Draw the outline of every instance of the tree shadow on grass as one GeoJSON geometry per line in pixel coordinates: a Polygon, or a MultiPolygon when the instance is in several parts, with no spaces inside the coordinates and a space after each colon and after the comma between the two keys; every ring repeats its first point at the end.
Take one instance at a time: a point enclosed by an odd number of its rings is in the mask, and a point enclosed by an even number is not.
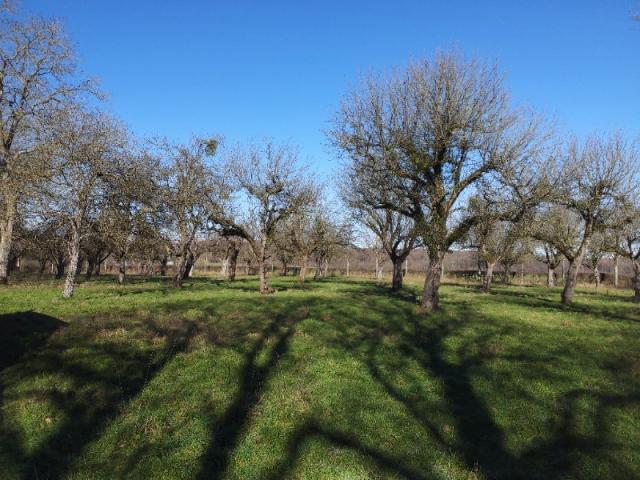
{"type": "Polygon", "coordinates": [[[185,350],[196,329],[194,322],[175,320],[169,325],[161,325],[150,319],[138,325],[139,335],[162,339],[159,347],[146,349],[136,348],[135,344],[109,340],[121,335],[122,321],[115,324],[98,324],[75,322],[65,330],[64,335],[57,335],[36,351],[27,352],[18,364],[4,371],[1,378],[5,403],[33,400],[54,412],[54,418],[47,418],[48,422],[54,422],[55,428],[33,448],[21,444],[22,432],[16,430],[10,418],[1,417],[0,450],[7,452],[11,460],[22,471],[21,478],[55,479],[63,477],[83,447],[99,436],[109,420],[123,409],[131,398],[138,394],[151,379],[178,353],[185,350]],[[52,378],[45,388],[38,379],[52,378]],[[55,378],[60,378],[64,385],[59,385],[55,378]]]}
{"type": "MultiPolygon", "coordinates": [[[[478,393],[476,384],[479,378],[489,379],[500,395],[500,385],[486,362],[501,359],[520,364],[516,367],[533,380],[544,379],[548,384],[562,383],[564,379],[545,367],[545,352],[539,352],[529,356],[515,357],[496,348],[491,339],[510,332],[490,317],[483,318],[464,304],[448,308],[447,314],[434,317],[406,314],[406,324],[412,326],[409,332],[394,329],[394,324],[382,331],[373,332],[358,339],[360,343],[368,344],[366,361],[370,374],[390,396],[403,405],[406,411],[427,430],[440,448],[459,454],[470,471],[477,471],[487,478],[505,478],[554,479],[580,477],[581,459],[589,458],[591,462],[622,478],[633,478],[635,473],[614,456],[625,446],[612,439],[609,417],[616,409],[640,406],[640,394],[608,394],[597,390],[573,389],[559,395],[560,412],[549,412],[551,420],[544,438],[532,441],[524,451],[516,453],[507,446],[507,435],[517,434],[498,424],[487,401],[486,394],[478,393]],[[440,426],[433,418],[438,406],[407,392],[420,392],[421,385],[416,384],[408,388],[406,382],[411,380],[395,365],[389,368],[379,354],[385,336],[396,336],[400,339],[397,346],[405,361],[414,360],[427,376],[435,378],[441,386],[445,402],[454,423],[455,438],[450,439],[441,434],[440,426]],[[463,339],[459,333],[473,322],[486,323],[482,333],[463,339]],[[580,402],[592,402],[594,411],[588,413],[580,409],[580,402]],[[398,381],[404,388],[395,387],[398,381]],[[450,345],[458,345],[453,351],[450,345]]],[[[520,389],[517,394],[520,400],[525,400],[532,405],[538,400],[530,393],[520,389]]],[[[353,345],[353,339],[347,339],[346,345],[353,345]]]]}
{"type": "Polygon", "coordinates": [[[50,316],[31,311],[0,315],[0,371],[10,366],[19,360],[22,355],[29,351],[36,350],[46,343],[50,336],[66,324],[62,321],[50,316]]]}
{"type": "Polygon", "coordinates": [[[240,376],[238,390],[233,401],[227,408],[223,415],[212,424],[210,439],[207,449],[203,457],[199,473],[196,478],[203,479],[220,478],[228,468],[230,457],[238,443],[242,431],[246,428],[252,412],[265,388],[269,377],[277,366],[279,359],[287,352],[289,340],[293,334],[296,323],[308,316],[308,309],[301,309],[289,315],[278,314],[275,318],[260,334],[257,340],[245,356],[244,364],[240,376]],[[259,357],[265,348],[268,352],[267,360],[261,362],[259,357]]]}
{"type": "Polygon", "coordinates": [[[563,305],[559,299],[555,300],[538,295],[519,292],[502,289],[491,293],[485,297],[497,303],[510,303],[532,308],[541,307],[560,312],[578,313],[588,315],[596,315],[604,319],[626,322],[640,323],[640,316],[637,311],[633,313],[633,305],[629,305],[625,300],[621,298],[615,300],[621,302],[623,306],[612,311],[610,306],[601,306],[592,304],[586,305],[574,301],[571,305],[563,305]]]}

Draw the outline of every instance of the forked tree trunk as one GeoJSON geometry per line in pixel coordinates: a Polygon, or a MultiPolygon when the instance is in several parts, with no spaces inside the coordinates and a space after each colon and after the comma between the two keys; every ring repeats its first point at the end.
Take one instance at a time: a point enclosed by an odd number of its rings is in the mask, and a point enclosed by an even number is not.
{"type": "Polygon", "coordinates": [[[70,246],[70,259],[67,271],[67,274],[63,290],[63,298],[67,299],[73,296],[75,285],[75,279],[78,271],[78,267],[80,252],[80,236],[78,227],[73,228],[70,246]]]}
{"type": "Polygon", "coordinates": [[[551,288],[555,287],[555,273],[554,268],[550,265],[548,263],[547,268],[548,272],[547,273],[547,288],[551,288]]]}
{"type": "Polygon", "coordinates": [[[486,262],[487,268],[483,280],[482,288],[483,292],[490,292],[491,287],[493,278],[493,274],[496,262],[486,262]]]}
{"type": "Polygon", "coordinates": [[[426,312],[432,312],[439,309],[440,305],[439,292],[442,264],[445,252],[439,251],[431,255],[426,275],[421,303],[422,309],[426,312]]]}

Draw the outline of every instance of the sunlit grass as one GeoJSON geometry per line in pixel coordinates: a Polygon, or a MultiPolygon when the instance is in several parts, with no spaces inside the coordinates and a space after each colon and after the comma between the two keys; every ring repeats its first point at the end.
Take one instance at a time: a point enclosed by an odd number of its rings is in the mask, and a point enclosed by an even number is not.
{"type": "Polygon", "coordinates": [[[254,279],[230,283],[204,278],[191,281],[179,292],[160,279],[138,280],[122,288],[107,279],[81,284],[72,300],[63,302],[56,282],[18,284],[0,291],[1,383],[0,478],[412,478],[632,478],[640,475],[640,308],[629,301],[629,292],[580,290],[572,307],[559,305],[559,292],[537,287],[498,287],[488,296],[467,285],[443,287],[443,311],[428,317],[416,309],[417,284],[396,295],[370,281],[337,279],[299,285],[293,278],[274,278],[275,295],[260,297],[254,279]]]}

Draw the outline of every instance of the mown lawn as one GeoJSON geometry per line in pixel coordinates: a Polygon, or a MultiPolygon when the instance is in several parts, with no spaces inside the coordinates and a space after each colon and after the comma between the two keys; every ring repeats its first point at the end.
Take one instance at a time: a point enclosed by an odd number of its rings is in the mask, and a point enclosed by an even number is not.
{"type": "Polygon", "coordinates": [[[628,301],[629,292],[581,291],[570,308],[559,305],[559,292],[533,287],[498,287],[488,296],[467,285],[443,287],[444,310],[433,316],[420,315],[415,305],[416,286],[397,296],[372,282],[336,279],[299,285],[292,279],[273,279],[277,293],[261,298],[254,279],[231,283],[198,278],[177,292],[161,280],[137,281],[121,289],[105,279],[81,285],[72,301],[61,300],[59,285],[50,282],[16,285],[0,290],[0,478],[113,479],[117,478],[252,479],[306,478],[315,479],[407,478],[411,479],[552,478],[640,478],[640,307],[628,301]]]}

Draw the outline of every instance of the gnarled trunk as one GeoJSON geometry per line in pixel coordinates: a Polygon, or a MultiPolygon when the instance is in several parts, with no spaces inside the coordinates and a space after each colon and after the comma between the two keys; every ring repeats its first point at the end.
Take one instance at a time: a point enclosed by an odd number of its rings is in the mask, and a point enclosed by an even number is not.
{"type": "Polygon", "coordinates": [[[486,265],[487,266],[483,280],[482,288],[483,292],[490,292],[491,287],[493,278],[493,274],[496,262],[487,262],[486,265]]]}
{"type": "Polygon", "coordinates": [[[321,259],[317,258],[316,259],[316,264],[314,278],[316,281],[320,279],[322,275],[321,264],[321,259]]]}
{"type": "Polygon", "coordinates": [[[424,311],[431,312],[439,309],[440,304],[439,299],[439,293],[442,265],[445,252],[443,251],[437,251],[430,255],[429,263],[424,284],[421,306],[424,311]]]}

